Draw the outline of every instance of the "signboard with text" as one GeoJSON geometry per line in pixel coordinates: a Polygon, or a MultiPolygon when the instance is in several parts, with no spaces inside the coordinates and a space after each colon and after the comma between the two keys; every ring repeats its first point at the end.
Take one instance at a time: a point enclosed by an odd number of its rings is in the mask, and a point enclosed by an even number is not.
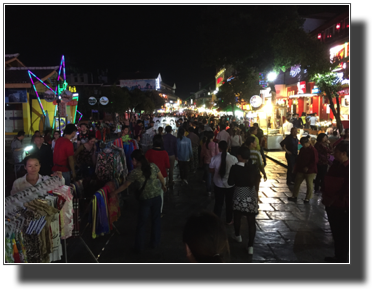
{"type": "Polygon", "coordinates": [[[136,80],[120,80],[120,87],[125,87],[129,89],[127,90],[131,90],[138,89],[142,91],[156,90],[156,80],[154,79],[140,79],[136,80]]]}

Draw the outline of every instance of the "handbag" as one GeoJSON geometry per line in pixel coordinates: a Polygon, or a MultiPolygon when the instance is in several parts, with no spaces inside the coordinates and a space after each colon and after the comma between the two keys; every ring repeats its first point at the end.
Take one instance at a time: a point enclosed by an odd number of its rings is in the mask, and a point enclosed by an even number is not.
{"type": "Polygon", "coordinates": [[[145,187],[148,179],[146,178],[144,183],[142,187],[138,190],[135,192],[135,197],[139,202],[140,198],[141,194],[142,194],[143,190],[145,187]]]}

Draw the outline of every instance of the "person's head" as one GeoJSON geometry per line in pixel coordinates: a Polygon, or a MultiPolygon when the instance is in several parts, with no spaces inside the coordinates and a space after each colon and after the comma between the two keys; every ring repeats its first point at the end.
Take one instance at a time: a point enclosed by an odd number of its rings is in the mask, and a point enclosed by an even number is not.
{"type": "Polygon", "coordinates": [[[54,135],[53,135],[55,140],[57,140],[60,136],[60,132],[56,130],[54,131],[54,135]]]}
{"type": "Polygon", "coordinates": [[[310,145],[309,137],[305,136],[306,137],[302,137],[300,140],[301,145],[305,148],[308,148],[310,145]]]}
{"type": "Polygon", "coordinates": [[[181,126],[182,127],[179,127],[177,135],[177,139],[178,137],[181,141],[185,133],[185,129],[181,126]]]}
{"type": "Polygon", "coordinates": [[[251,127],[249,131],[250,135],[252,134],[256,134],[257,132],[257,128],[255,127],[251,127]]]}
{"type": "Polygon", "coordinates": [[[314,147],[316,143],[316,139],[313,137],[308,136],[309,138],[310,144],[314,147]]]}
{"type": "Polygon", "coordinates": [[[298,114],[296,112],[294,115],[295,120],[296,119],[298,119],[298,114]]]}
{"type": "Polygon", "coordinates": [[[137,149],[132,152],[131,157],[134,168],[138,168],[140,167],[142,171],[145,178],[149,179],[151,175],[151,169],[150,165],[145,157],[145,156],[141,150],[137,149]]]}
{"type": "Polygon", "coordinates": [[[128,135],[129,133],[129,126],[125,125],[123,127],[122,125],[121,133],[122,131],[122,136],[128,135]]]}
{"type": "Polygon", "coordinates": [[[38,147],[40,148],[41,146],[44,142],[44,138],[41,136],[35,136],[33,140],[34,144],[38,147]]]}
{"type": "Polygon", "coordinates": [[[40,131],[35,131],[34,136],[40,136],[40,134],[41,136],[40,131]]]}
{"type": "Polygon", "coordinates": [[[25,132],[23,131],[19,131],[17,135],[17,137],[19,140],[23,140],[25,136],[25,132]]]}
{"type": "Polygon", "coordinates": [[[253,127],[258,129],[259,126],[258,123],[254,123],[253,126],[253,127]]]}
{"type": "Polygon", "coordinates": [[[349,145],[348,141],[341,141],[336,147],[334,152],[334,156],[337,161],[341,162],[341,163],[346,161],[349,160],[349,145]]]}
{"type": "Polygon", "coordinates": [[[75,138],[75,136],[77,132],[77,128],[76,128],[75,124],[67,124],[64,130],[64,136],[70,139],[71,140],[74,136],[75,138]]]}
{"type": "Polygon", "coordinates": [[[96,137],[93,135],[92,134],[89,138],[87,143],[92,146],[96,143],[96,137]]]}
{"type": "Polygon", "coordinates": [[[163,138],[161,134],[156,134],[153,138],[153,147],[157,148],[161,148],[163,145],[163,138]]]}
{"type": "Polygon", "coordinates": [[[189,130],[188,128],[189,133],[193,133],[194,131],[194,127],[189,127],[189,130]]]}
{"type": "Polygon", "coordinates": [[[226,230],[223,223],[220,218],[211,212],[203,211],[198,214],[195,214],[189,217],[183,231],[183,241],[186,247],[187,256],[190,262],[205,263],[222,263],[226,261],[229,255],[229,247],[226,230]]]}
{"type": "Polygon", "coordinates": [[[138,120],[137,123],[138,126],[142,126],[143,124],[144,123],[140,120],[138,120]]]}
{"type": "Polygon", "coordinates": [[[327,141],[328,140],[328,136],[324,133],[320,133],[317,137],[317,142],[318,142],[322,143],[327,141]]]}
{"type": "Polygon", "coordinates": [[[207,119],[203,119],[202,123],[205,125],[207,124],[207,119]]]}
{"type": "Polygon", "coordinates": [[[158,134],[160,134],[160,136],[163,132],[163,127],[159,127],[158,130],[158,134]]]}
{"type": "Polygon", "coordinates": [[[172,127],[168,125],[168,126],[165,127],[166,134],[167,133],[171,133],[172,131],[172,127]]]}
{"type": "Polygon", "coordinates": [[[256,141],[255,137],[251,136],[249,136],[245,141],[243,145],[251,150],[254,149],[255,149],[256,144],[255,141],[256,141]]]}
{"type": "Polygon", "coordinates": [[[212,141],[214,137],[214,133],[211,131],[207,131],[206,133],[205,131],[206,143],[206,149],[208,149],[208,144],[212,141]]]}
{"type": "Polygon", "coordinates": [[[302,115],[300,116],[306,116],[306,112],[302,112],[302,115]]]}
{"type": "Polygon", "coordinates": [[[336,137],[337,137],[338,133],[336,130],[334,131],[333,132],[333,136],[336,137]]]}
{"type": "Polygon", "coordinates": [[[41,165],[40,161],[37,156],[32,155],[27,157],[23,160],[24,165],[28,175],[35,176],[39,173],[41,165]]]}
{"type": "Polygon", "coordinates": [[[226,130],[226,125],[225,124],[221,124],[220,127],[220,129],[221,131],[226,130]]]}
{"type": "Polygon", "coordinates": [[[83,123],[80,124],[80,129],[82,133],[86,133],[87,131],[87,124],[83,122],[83,123]]]}
{"type": "Polygon", "coordinates": [[[249,148],[245,146],[241,146],[238,150],[237,155],[238,160],[241,162],[245,162],[246,163],[250,158],[250,150],[249,148]]]}
{"type": "Polygon", "coordinates": [[[297,137],[297,128],[293,127],[292,129],[291,127],[291,136],[296,137],[297,137]]]}

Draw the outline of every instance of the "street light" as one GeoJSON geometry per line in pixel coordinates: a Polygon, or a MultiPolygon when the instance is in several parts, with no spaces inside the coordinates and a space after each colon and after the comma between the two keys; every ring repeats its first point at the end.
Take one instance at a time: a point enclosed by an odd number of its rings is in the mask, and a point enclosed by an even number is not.
{"type": "Polygon", "coordinates": [[[267,76],[268,81],[271,82],[275,81],[275,80],[277,77],[277,73],[273,72],[270,72],[267,76]]]}

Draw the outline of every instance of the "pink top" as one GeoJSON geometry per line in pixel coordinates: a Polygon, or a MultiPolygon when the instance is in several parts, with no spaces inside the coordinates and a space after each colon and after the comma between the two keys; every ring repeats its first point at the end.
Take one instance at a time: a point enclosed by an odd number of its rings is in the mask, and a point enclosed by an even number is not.
{"type": "Polygon", "coordinates": [[[208,150],[206,147],[206,143],[203,143],[201,152],[203,160],[205,164],[210,164],[211,160],[211,158],[219,154],[218,144],[212,141],[208,145],[208,150]]]}

